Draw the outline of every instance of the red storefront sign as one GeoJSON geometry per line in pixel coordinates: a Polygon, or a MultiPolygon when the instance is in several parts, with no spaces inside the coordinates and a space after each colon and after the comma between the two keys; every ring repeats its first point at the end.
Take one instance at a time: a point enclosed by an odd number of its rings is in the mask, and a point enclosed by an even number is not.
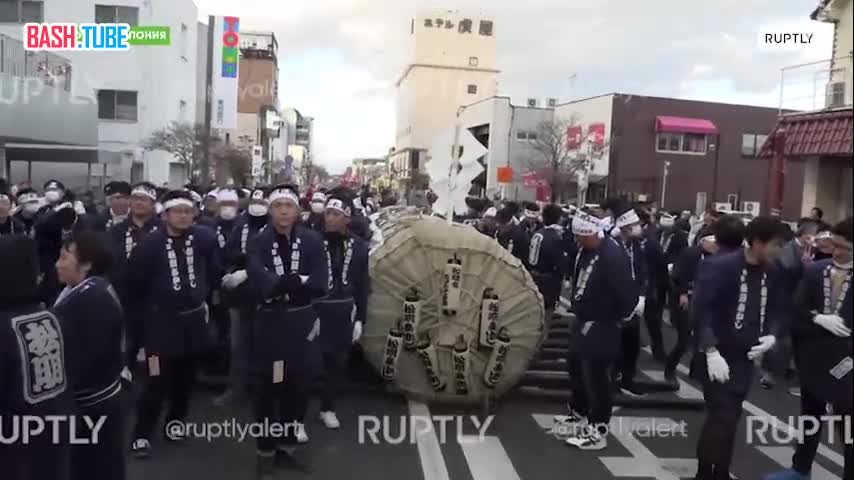
{"type": "Polygon", "coordinates": [[[578,150],[581,144],[582,140],[582,126],[571,126],[567,128],[566,135],[566,146],[569,151],[578,150]]]}
{"type": "Polygon", "coordinates": [[[593,143],[594,150],[600,150],[604,147],[605,141],[605,127],[604,123],[595,123],[588,126],[588,137],[593,143]]]}
{"type": "Polygon", "coordinates": [[[523,187],[533,189],[549,184],[548,183],[545,178],[540,174],[536,172],[527,172],[523,177],[523,187]]]}

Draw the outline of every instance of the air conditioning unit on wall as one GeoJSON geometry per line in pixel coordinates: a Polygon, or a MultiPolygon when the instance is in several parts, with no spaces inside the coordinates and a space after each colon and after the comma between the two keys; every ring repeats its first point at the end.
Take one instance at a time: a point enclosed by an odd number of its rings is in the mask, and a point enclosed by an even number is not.
{"type": "Polygon", "coordinates": [[[539,102],[537,99],[533,98],[529,98],[527,101],[527,106],[533,108],[538,107],[539,103],[539,102]]]}
{"type": "Polygon", "coordinates": [[[558,101],[556,98],[550,98],[548,99],[547,100],[547,106],[551,108],[557,107],[558,101]]]}

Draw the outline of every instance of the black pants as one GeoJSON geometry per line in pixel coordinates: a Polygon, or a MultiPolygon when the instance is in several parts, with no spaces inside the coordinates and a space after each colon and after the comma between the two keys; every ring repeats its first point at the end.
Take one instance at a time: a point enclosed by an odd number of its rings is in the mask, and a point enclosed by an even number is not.
{"type": "Polygon", "coordinates": [[[272,383],[272,375],[254,375],[255,416],[258,423],[271,425],[278,424],[285,436],[258,436],[257,441],[258,453],[268,454],[274,452],[278,446],[291,446],[297,444],[296,431],[296,423],[303,424],[308,404],[308,385],[306,379],[289,371],[284,382],[276,384],[272,383]]]}
{"type": "Polygon", "coordinates": [[[174,420],[183,421],[187,413],[192,387],[195,377],[197,362],[194,356],[159,358],[160,375],[152,376],[149,370],[137,410],[137,421],[134,434],[134,438],[150,439],[159,418],[164,400],[168,400],[167,423],[174,420]]]}
{"type": "Polygon", "coordinates": [[[671,306],[671,322],[677,332],[677,340],[675,345],[668,355],[665,368],[665,374],[669,375],[675,373],[676,369],[687,350],[690,344],[692,336],[692,324],[690,312],[677,304],[671,306]]]}
{"type": "Polygon", "coordinates": [[[323,361],[324,381],[321,393],[321,411],[335,411],[336,407],[336,399],[340,386],[345,374],[348,351],[340,351],[338,352],[327,352],[323,354],[323,361]]]}
{"type": "MultiPolygon", "coordinates": [[[[88,416],[96,426],[103,416],[103,423],[98,431],[97,442],[90,445],[71,445],[71,457],[70,480],[124,480],[126,476],[126,457],[124,415],[121,396],[117,395],[98,404],[80,409],[80,416],[88,416]]],[[[75,434],[80,438],[92,438],[92,431],[79,415],[76,429],[84,428],[84,432],[75,434]]]]}
{"type": "Polygon", "coordinates": [[[571,408],[578,413],[588,418],[590,423],[599,426],[607,426],[611,419],[613,398],[611,386],[610,373],[611,362],[604,360],[596,360],[579,358],[576,354],[570,353],[568,364],[572,391],[571,408]]]}
{"type": "Polygon", "coordinates": [[[742,404],[747,394],[731,390],[728,386],[708,381],[704,386],[704,397],[706,404],[706,417],[701,432],[697,448],[698,467],[697,480],[729,480],[729,470],[731,465],[737,428],[742,414],[742,404]]]}
{"type": "Polygon", "coordinates": [[[634,380],[637,369],[637,363],[640,352],[640,324],[638,316],[634,316],[631,320],[623,323],[621,331],[621,348],[620,371],[622,378],[622,382],[631,384],[634,380]]]}
{"type": "Polygon", "coordinates": [[[659,352],[663,352],[662,320],[666,291],[666,287],[660,286],[654,294],[647,296],[643,315],[649,335],[650,342],[654,353],[659,352]]]}
{"type": "MultiPolygon", "coordinates": [[[[792,461],[792,468],[805,476],[809,476],[821,437],[823,424],[819,421],[819,431],[812,435],[805,436],[802,442],[797,445],[792,461]]],[[[801,402],[801,408],[802,416],[818,418],[827,415],[824,402],[807,389],[802,389],[801,402]]],[[[844,474],[842,478],[849,479],[854,478],[852,459],[852,445],[847,443],[844,447],[844,474]]],[[[845,441],[845,422],[837,422],[838,433],[835,437],[835,441],[845,441]]],[[[834,404],[834,415],[840,415],[851,416],[851,406],[839,408],[834,404]]]]}

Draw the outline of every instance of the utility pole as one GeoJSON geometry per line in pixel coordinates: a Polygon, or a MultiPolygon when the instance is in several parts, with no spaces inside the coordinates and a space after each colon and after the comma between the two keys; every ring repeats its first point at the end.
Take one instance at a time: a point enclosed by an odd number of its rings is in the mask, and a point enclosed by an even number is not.
{"type": "Polygon", "coordinates": [[[660,203],[660,209],[664,211],[665,205],[666,189],[668,177],[669,173],[670,161],[665,161],[664,163],[663,172],[662,187],[660,203]]]}
{"type": "MultiPolygon", "coordinates": [[[[206,189],[209,183],[211,136],[213,85],[213,79],[212,75],[213,61],[214,33],[215,16],[208,16],[208,32],[206,56],[206,64],[205,117],[203,127],[203,155],[200,166],[201,186],[206,189]]],[[[189,176],[192,177],[193,172],[191,171],[189,176]]]]}

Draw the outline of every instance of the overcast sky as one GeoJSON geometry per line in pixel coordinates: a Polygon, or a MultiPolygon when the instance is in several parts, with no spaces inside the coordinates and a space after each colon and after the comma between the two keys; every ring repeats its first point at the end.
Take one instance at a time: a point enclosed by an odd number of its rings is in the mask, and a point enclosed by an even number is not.
{"type": "Polygon", "coordinates": [[[509,95],[519,104],[529,97],[571,99],[615,92],[778,107],[781,67],[825,59],[832,55],[832,26],[808,19],[819,0],[448,0],[444,2],[401,0],[313,0],[308,2],[271,0],[195,0],[203,17],[209,14],[241,16],[241,29],[274,30],[279,43],[280,83],[279,93],[283,106],[298,108],[303,114],[315,117],[315,159],[334,173],[341,173],[354,157],[383,156],[394,143],[394,82],[406,63],[403,46],[415,11],[425,8],[457,9],[477,17],[494,17],[498,46],[500,94],[509,95]],[[810,44],[788,47],[759,45],[760,32],[814,33],[810,44]]]}

